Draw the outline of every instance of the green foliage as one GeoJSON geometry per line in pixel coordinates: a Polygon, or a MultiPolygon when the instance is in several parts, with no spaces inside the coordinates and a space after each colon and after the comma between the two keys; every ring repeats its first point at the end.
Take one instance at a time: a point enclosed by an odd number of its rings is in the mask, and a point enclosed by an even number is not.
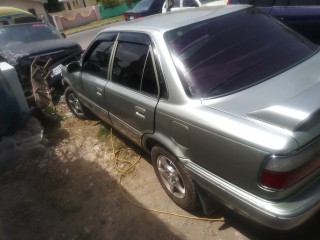
{"type": "Polygon", "coordinates": [[[139,1],[137,0],[125,0],[126,5],[129,7],[131,7],[132,3],[137,2],[139,1]]]}
{"type": "Polygon", "coordinates": [[[101,0],[101,2],[105,9],[106,8],[110,8],[115,7],[121,5],[123,5],[124,1],[122,0],[101,0]]]}
{"type": "Polygon", "coordinates": [[[56,107],[57,106],[55,106],[51,104],[49,105],[43,109],[43,112],[50,115],[55,115],[60,119],[62,119],[62,117],[59,113],[59,112],[56,107]]]}
{"type": "Polygon", "coordinates": [[[109,138],[110,129],[102,125],[101,125],[99,129],[98,130],[97,137],[101,139],[104,139],[105,140],[109,138]]]}
{"type": "Polygon", "coordinates": [[[64,8],[63,9],[63,4],[61,3],[57,0],[49,0],[47,1],[49,2],[44,4],[44,8],[50,13],[59,12],[63,10],[64,8]]]}

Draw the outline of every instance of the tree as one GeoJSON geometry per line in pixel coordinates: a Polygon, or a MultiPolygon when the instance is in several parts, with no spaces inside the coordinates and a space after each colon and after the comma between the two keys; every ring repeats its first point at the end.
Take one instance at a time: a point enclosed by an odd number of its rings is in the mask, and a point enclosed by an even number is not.
{"type": "Polygon", "coordinates": [[[102,2],[101,3],[104,7],[105,8],[109,8],[118,6],[123,4],[123,0],[101,0],[98,2],[102,2]]]}
{"type": "Polygon", "coordinates": [[[64,8],[63,9],[63,4],[58,2],[58,0],[49,0],[47,1],[49,2],[44,4],[44,8],[45,8],[47,12],[51,13],[55,12],[59,12],[63,10],[64,8]]]}

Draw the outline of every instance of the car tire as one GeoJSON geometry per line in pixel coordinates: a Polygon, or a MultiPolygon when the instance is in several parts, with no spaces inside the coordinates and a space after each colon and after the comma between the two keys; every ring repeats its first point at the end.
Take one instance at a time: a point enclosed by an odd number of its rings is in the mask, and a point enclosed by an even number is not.
{"type": "Polygon", "coordinates": [[[168,196],[180,207],[188,211],[193,210],[199,206],[199,199],[196,192],[196,188],[194,183],[185,169],[175,156],[163,149],[159,147],[153,147],[151,153],[152,163],[158,179],[168,196]]]}
{"type": "Polygon", "coordinates": [[[64,97],[65,95],[65,100],[70,111],[77,117],[81,119],[87,119],[89,114],[89,110],[81,103],[73,90],[69,85],[65,90],[64,97]]]}

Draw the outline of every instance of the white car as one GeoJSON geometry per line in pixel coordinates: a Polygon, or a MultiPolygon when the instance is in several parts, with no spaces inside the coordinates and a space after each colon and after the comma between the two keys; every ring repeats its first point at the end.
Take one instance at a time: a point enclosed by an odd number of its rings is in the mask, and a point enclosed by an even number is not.
{"type": "Polygon", "coordinates": [[[183,9],[188,8],[192,8],[206,6],[225,5],[226,1],[224,0],[200,0],[202,1],[196,0],[141,0],[133,9],[129,10],[124,13],[124,17],[126,21],[130,21],[138,18],[145,17],[151,15],[168,12],[169,11],[174,11],[183,9]]]}
{"type": "Polygon", "coordinates": [[[214,6],[227,4],[225,0],[183,0],[166,0],[164,4],[162,10],[162,12],[167,12],[168,10],[167,5],[168,2],[172,2],[172,7],[168,9],[171,11],[173,11],[180,10],[184,8],[198,7],[209,6],[214,6]]]}

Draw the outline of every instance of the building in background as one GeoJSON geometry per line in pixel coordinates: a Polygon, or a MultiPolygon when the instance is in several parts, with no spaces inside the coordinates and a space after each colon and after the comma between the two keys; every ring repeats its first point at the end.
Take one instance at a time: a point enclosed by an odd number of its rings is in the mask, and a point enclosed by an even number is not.
{"type": "Polygon", "coordinates": [[[65,11],[66,10],[72,10],[82,8],[84,8],[97,5],[97,1],[95,0],[59,0],[59,2],[63,3],[65,11]]]}
{"type": "Polygon", "coordinates": [[[38,17],[43,19],[48,20],[48,17],[43,4],[48,2],[48,0],[5,0],[1,0],[0,2],[0,6],[7,6],[14,7],[25,10],[33,14],[38,17]]]}

